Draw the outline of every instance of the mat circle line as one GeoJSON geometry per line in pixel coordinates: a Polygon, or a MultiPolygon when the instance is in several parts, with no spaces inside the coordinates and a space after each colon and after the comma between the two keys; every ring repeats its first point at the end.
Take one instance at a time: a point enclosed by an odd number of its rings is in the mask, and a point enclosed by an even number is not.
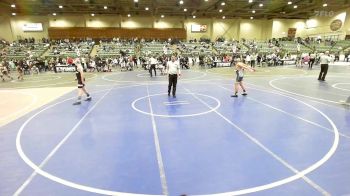
{"type": "MultiPolygon", "coordinates": [[[[141,74],[137,74],[136,76],[142,78],[150,78],[150,77],[149,73],[139,73],[141,74]]],[[[153,77],[157,78],[163,78],[167,76],[165,75],[158,75],[153,77]]]]}
{"type": "Polygon", "coordinates": [[[133,101],[131,105],[134,110],[143,114],[149,115],[152,116],[168,118],[175,118],[190,117],[202,115],[210,113],[216,110],[221,106],[221,102],[216,98],[211,96],[197,93],[178,93],[181,94],[193,94],[210,98],[211,99],[216,101],[216,106],[207,111],[203,112],[196,113],[192,114],[174,115],[170,115],[154,114],[155,113],[151,114],[150,112],[146,112],[139,109],[134,105],[140,100],[156,96],[164,95],[165,97],[167,93],[161,93],[159,94],[154,94],[141,97],[133,101]]]}
{"type": "MultiPolygon", "coordinates": [[[[42,76],[39,78],[25,78],[25,82],[28,83],[33,83],[40,82],[51,81],[60,79],[63,77],[57,76],[42,76]],[[42,81],[41,77],[52,77],[49,79],[43,79],[42,81]],[[41,79],[39,80],[32,80],[34,79],[41,79]]],[[[19,80],[14,80],[10,82],[16,83],[19,82],[23,82],[19,80]]]]}
{"type": "MultiPolygon", "coordinates": [[[[71,80],[73,81],[63,82],[51,84],[47,84],[32,86],[16,87],[10,88],[6,88],[9,89],[23,89],[34,88],[47,87],[59,85],[64,84],[73,84],[78,82],[71,80]]],[[[92,77],[85,77],[86,80],[90,80],[98,76],[96,75],[98,74],[93,74],[92,77]]],[[[24,82],[26,81],[24,78],[24,82]]]]}
{"type": "MultiPolygon", "coordinates": [[[[319,98],[311,96],[305,95],[298,93],[290,91],[287,90],[282,88],[278,87],[275,85],[273,83],[280,80],[290,79],[299,78],[311,78],[316,76],[297,76],[295,77],[285,77],[273,79],[269,81],[269,85],[273,88],[281,92],[282,92],[295,95],[312,99],[316,100],[323,101],[331,103],[339,104],[339,102],[338,101],[334,101],[326,99],[319,98]]],[[[349,77],[341,76],[328,76],[330,77],[347,78],[349,77]]]]}
{"type": "Polygon", "coordinates": [[[333,88],[345,91],[349,91],[350,93],[350,89],[347,89],[339,87],[337,86],[341,85],[345,85],[343,84],[348,85],[350,85],[350,83],[336,83],[332,85],[333,88]]]}

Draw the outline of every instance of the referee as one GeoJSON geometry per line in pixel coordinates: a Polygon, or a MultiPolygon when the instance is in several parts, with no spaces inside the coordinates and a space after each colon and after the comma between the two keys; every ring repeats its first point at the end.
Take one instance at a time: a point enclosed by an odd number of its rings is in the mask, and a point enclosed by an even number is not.
{"type": "Polygon", "coordinates": [[[171,61],[168,61],[167,64],[167,71],[169,80],[168,89],[168,96],[170,96],[171,88],[172,87],[173,87],[172,92],[173,97],[176,98],[176,90],[177,80],[180,75],[181,77],[181,71],[179,63],[176,59],[177,58],[173,55],[171,58],[171,61]]]}
{"type": "Polygon", "coordinates": [[[149,60],[150,64],[149,73],[150,71],[150,75],[152,78],[152,70],[154,70],[155,76],[155,78],[157,74],[156,73],[156,65],[158,62],[156,58],[152,56],[149,60]]]}
{"type": "Polygon", "coordinates": [[[321,69],[319,75],[318,80],[323,81],[325,81],[325,78],[327,74],[328,70],[328,68],[331,58],[329,55],[329,51],[326,51],[325,54],[324,54],[320,57],[320,61],[321,69]]]}

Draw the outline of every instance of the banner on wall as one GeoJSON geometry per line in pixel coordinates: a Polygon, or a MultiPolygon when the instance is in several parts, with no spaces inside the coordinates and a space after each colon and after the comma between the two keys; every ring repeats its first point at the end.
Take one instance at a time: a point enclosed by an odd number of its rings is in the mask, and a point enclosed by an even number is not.
{"type": "Polygon", "coordinates": [[[191,32],[206,32],[207,30],[207,25],[191,25],[191,32]]]}
{"type": "Polygon", "coordinates": [[[295,28],[289,28],[288,31],[288,37],[291,38],[295,38],[296,34],[296,30],[298,29],[295,28]]]}
{"type": "Polygon", "coordinates": [[[22,29],[25,32],[32,32],[39,31],[43,31],[43,27],[42,23],[25,23],[27,24],[23,24],[22,29]]]}

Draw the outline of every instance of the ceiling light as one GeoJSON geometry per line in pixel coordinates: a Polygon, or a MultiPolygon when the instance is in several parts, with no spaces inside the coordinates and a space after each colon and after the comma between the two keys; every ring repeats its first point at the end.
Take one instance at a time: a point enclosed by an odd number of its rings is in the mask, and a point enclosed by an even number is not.
{"type": "Polygon", "coordinates": [[[324,6],[322,7],[327,7],[329,5],[326,3],[322,5],[324,6]]]}
{"type": "Polygon", "coordinates": [[[225,19],[227,17],[223,16],[222,19],[225,19]]]}
{"type": "Polygon", "coordinates": [[[294,6],[293,8],[297,8],[299,6],[295,5],[294,6]]]}
{"type": "Polygon", "coordinates": [[[51,15],[55,16],[58,14],[54,13],[51,15]]]}
{"type": "Polygon", "coordinates": [[[221,4],[222,6],[226,5],[225,2],[222,2],[221,4]]]}
{"type": "Polygon", "coordinates": [[[14,8],[17,6],[14,4],[12,4],[11,7],[14,8]]]}
{"type": "Polygon", "coordinates": [[[148,11],[150,9],[147,7],[144,9],[148,11]]]}
{"type": "Polygon", "coordinates": [[[254,1],[252,0],[247,1],[250,3],[251,3],[254,1]]]}
{"type": "Polygon", "coordinates": [[[288,1],[288,5],[291,5],[293,3],[290,1],[288,1]]]}
{"type": "Polygon", "coordinates": [[[138,3],[138,0],[134,0],[135,3],[138,3]]]}
{"type": "Polygon", "coordinates": [[[179,4],[181,5],[185,2],[182,0],[178,2],[180,3],[179,4]]]}
{"type": "Polygon", "coordinates": [[[129,14],[126,16],[131,17],[131,15],[129,14]]]}
{"type": "Polygon", "coordinates": [[[59,8],[62,9],[64,7],[61,5],[59,5],[59,8]]]}
{"type": "Polygon", "coordinates": [[[12,13],[13,16],[17,15],[15,14],[17,13],[12,13]]]}
{"type": "Polygon", "coordinates": [[[254,10],[252,10],[252,13],[256,13],[256,11],[254,10]]]}
{"type": "Polygon", "coordinates": [[[187,12],[187,9],[185,7],[184,12],[187,12]]]}
{"type": "Polygon", "coordinates": [[[208,0],[205,0],[205,2],[208,2],[208,0]]]}
{"type": "Polygon", "coordinates": [[[166,16],[162,15],[161,14],[161,18],[164,18],[166,16]]]}
{"type": "Polygon", "coordinates": [[[250,17],[251,20],[255,18],[254,17],[250,17]]]}
{"type": "Polygon", "coordinates": [[[220,9],[219,12],[222,12],[224,10],[220,9]]]}
{"type": "Polygon", "coordinates": [[[196,16],[193,16],[193,18],[196,18],[196,16]]]}
{"type": "Polygon", "coordinates": [[[93,14],[92,12],[91,16],[95,16],[94,12],[93,14]]]}
{"type": "Polygon", "coordinates": [[[108,7],[106,6],[104,6],[104,9],[108,9],[108,7]]]}
{"type": "Polygon", "coordinates": [[[260,2],[259,7],[263,7],[263,4],[261,3],[260,2]]]}

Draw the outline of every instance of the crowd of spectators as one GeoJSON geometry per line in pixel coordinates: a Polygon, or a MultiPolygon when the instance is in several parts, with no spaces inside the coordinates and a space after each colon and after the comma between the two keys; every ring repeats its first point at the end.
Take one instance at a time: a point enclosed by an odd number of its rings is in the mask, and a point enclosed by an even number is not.
{"type": "MultiPolygon", "coordinates": [[[[103,39],[96,42],[90,38],[76,40],[64,39],[58,40],[26,38],[11,43],[1,40],[0,44],[2,65],[8,67],[9,71],[15,71],[18,67],[22,69],[25,74],[35,74],[47,71],[59,72],[63,70],[62,67],[74,67],[74,59],[79,58],[79,62],[83,65],[85,71],[109,72],[113,69],[124,71],[130,71],[140,68],[149,69],[151,59],[157,59],[156,67],[163,74],[165,65],[172,54],[176,55],[183,69],[188,69],[196,65],[203,67],[215,67],[218,63],[231,66],[235,61],[242,61],[252,66],[272,66],[283,65],[288,63],[297,65],[298,68],[304,65],[311,67],[318,62],[319,57],[324,51],[316,51],[323,47],[317,46],[315,51],[312,47],[318,44],[329,47],[334,47],[339,46],[339,50],[350,46],[350,41],[343,41],[333,42],[329,40],[323,40],[307,38],[305,39],[297,38],[293,40],[273,39],[265,41],[247,40],[243,39],[239,40],[228,41],[222,38],[218,39],[214,42],[209,42],[205,39],[194,39],[187,42],[183,42],[175,39],[162,40],[150,40],[134,38],[132,39],[122,39],[118,38],[108,39],[103,39]],[[95,45],[98,45],[95,55],[91,53],[95,45]],[[46,55],[42,55],[46,51],[46,55]]],[[[332,54],[334,61],[340,61],[340,56],[339,52],[333,51],[332,54]]],[[[350,62],[350,54],[346,53],[344,60],[350,62]]]]}

